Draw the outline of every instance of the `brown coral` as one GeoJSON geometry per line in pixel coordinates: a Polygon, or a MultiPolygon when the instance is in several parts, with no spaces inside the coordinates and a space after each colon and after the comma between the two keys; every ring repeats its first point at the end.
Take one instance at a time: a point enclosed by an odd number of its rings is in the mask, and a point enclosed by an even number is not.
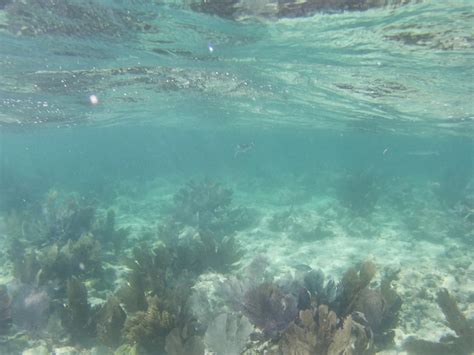
{"type": "Polygon", "coordinates": [[[174,318],[168,311],[160,309],[159,300],[157,296],[155,296],[149,300],[148,310],[144,312],[142,311],[137,312],[131,317],[126,320],[123,331],[123,336],[126,342],[133,344],[138,344],[146,349],[164,349],[166,335],[174,328],[174,318]]]}
{"type": "Polygon", "coordinates": [[[97,318],[97,324],[96,329],[97,337],[105,344],[112,347],[116,347],[120,344],[122,328],[126,319],[126,314],[115,297],[109,297],[98,313],[97,318]]]}
{"type": "Polygon", "coordinates": [[[351,339],[352,321],[352,317],[348,316],[344,321],[339,321],[335,313],[329,310],[328,306],[324,305],[319,305],[317,312],[309,309],[300,312],[298,319],[290,325],[283,335],[279,343],[280,350],[283,355],[323,355],[352,354],[352,343],[351,339]],[[342,326],[338,325],[339,322],[342,326]]]}

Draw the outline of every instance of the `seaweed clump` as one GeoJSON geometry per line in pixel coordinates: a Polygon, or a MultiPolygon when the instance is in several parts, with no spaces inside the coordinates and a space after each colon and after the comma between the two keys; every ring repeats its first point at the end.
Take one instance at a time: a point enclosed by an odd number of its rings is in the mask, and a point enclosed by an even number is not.
{"type": "Polygon", "coordinates": [[[406,351],[411,354],[424,355],[440,355],[444,354],[463,355],[472,354],[474,350],[474,327],[466,318],[459,309],[456,301],[449,293],[447,289],[441,289],[437,295],[437,302],[443,313],[449,326],[456,334],[456,336],[447,336],[443,338],[438,342],[434,342],[418,339],[411,338],[406,342],[404,347],[406,351]]]}

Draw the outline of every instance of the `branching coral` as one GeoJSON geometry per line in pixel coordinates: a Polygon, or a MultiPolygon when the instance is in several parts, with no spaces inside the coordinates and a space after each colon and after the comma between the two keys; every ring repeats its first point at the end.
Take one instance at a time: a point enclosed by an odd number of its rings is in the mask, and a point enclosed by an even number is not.
{"type": "Polygon", "coordinates": [[[438,342],[433,342],[417,339],[410,339],[405,343],[405,348],[410,354],[423,355],[441,355],[448,354],[465,355],[474,353],[474,327],[472,323],[467,320],[465,316],[461,313],[455,300],[446,289],[441,289],[437,295],[437,302],[446,318],[449,327],[456,333],[456,337],[450,336],[444,337],[438,342]]]}

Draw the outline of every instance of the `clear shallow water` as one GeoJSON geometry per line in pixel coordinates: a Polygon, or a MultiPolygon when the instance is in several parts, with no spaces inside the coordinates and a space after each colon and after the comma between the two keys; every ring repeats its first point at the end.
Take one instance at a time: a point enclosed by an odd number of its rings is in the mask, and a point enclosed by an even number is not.
{"type": "MultiPolygon", "coordinates": [[[[266,329],[247,308],[233,309],[220,288],[235,287],[235,274],[241,279],[247,303],[257,296],[245,287],[257,280],[246,267],[256,259],[255,272],[292,300],[304,273],[319,269],[338,283],[348,268],[368,259],[378,264],[377,276],[361,299],[382,300],[375,296],[386,268],[400,270],[394,286],[404,305],[396,314],[398,325],[388,324],[386,311],[381,317],[387,330],[395,329],[393,343],[383,345],[379,332],[375,350],[386,355],[403,349],[409,337],[436,342],[451,331],[435,300],[444,287],[454,296],[465,318],[473,319],[473,258],[474,218],[473,5],[468,1],[441,2],[429,1],[371,8],[365,11],[320,10],[315,0],[277,7],[273,1],[242,1],[234,7],[223,2],[169,1],[13,1],[0,2],[0,286],[5,283],[15,304],[11,308],[0,290],[0,352],[16,354],[29,347],[44,346],[50,351],[68,345],[85,349],[107,345],[97,353],[109,354],[121,344],[139,343],[144,354],[188,354],[165,345],[166,341],[176,343],[175,332],[192,326],[209,351],[223,348],[215,340],[236,335],[216,333],[215,317],[224,311],[243,312],[253,325],[264,329],[266,345],[281,346],[273,329],[266,329]],[[154,331],[156,339],[135,339],[129,327],[141,314],[129,306],[118,290],[133,282],[131,270],[148,259],[133,249],[142,244],[170,263],[148,265],[144,293],[160,297],[173,322],[154,331]],[[127,314],[128,325],[108,335],[98,330],[104,317],[75,318],[68,290],[73,289],[72,276],[85,283],[90,307],[97,312],[111,294],[119,298],[127,314]],[[222,250],[227,237],[235,238],[242,253],[208,256],[209,250],[222,250]],[[209,228],[218,243],[204,252],[198,242],[209,228]],[[219,209],[192,210],[215,193],[216,185],[219,209]],[[121,245],[107,238],[120,238],[119,228],[130,228],[121,245]],[[153,275],[167,275],[165,284],[153,285],[153,275]],[[37,333],[37,323],[42,323],[49,318],[47,331],[37,333]],[[231,207],[227,206],[226,187],[233,190],[231,207]],[[13,335],[26,330],[28,344],[13,335]],[[5,327],[10,309],[13,314],[12,327],[5,327]],[[85,323],[98,327],[84,333],[85,323]],[[98,253],[91,236],[101,245],[98,253]],[[240,262],[230,267],[232,256],[240,262]],[[107,210],[115,211],[109,220],[107,210]]],[[[340,305],[330,304],[341,321],[348,314],[340,305]]],[[[237,345],[228,340],[223,349],[233,349],[237,345]]]]}

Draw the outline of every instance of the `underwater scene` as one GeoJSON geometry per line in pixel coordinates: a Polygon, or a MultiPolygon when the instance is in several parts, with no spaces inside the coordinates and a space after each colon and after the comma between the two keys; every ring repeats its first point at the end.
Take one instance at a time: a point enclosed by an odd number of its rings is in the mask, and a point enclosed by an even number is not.
{"type": "Polygon", "coordinates": [[[471,0],[440,1],[415,0],[0,0],[0,355],[372,355],[468,355],[474,353],[474,5],[471,0]]]}

